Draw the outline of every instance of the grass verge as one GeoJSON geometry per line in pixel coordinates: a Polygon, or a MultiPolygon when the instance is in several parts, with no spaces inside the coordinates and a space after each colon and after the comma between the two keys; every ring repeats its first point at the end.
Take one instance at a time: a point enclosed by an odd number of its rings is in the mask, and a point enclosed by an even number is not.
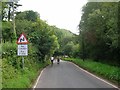
{"type": "MultiPolygon", "coordinates": [[[[46,66],[48,65],[48,62],[44,62],[46,63],[39,63],[35,65],[34,63],[35,66],[33,67],[27,68],[26,66],[25,68],[20,70],[19,68],[19,70],[15,70],[12,66],[10,67],[11,66],[8,67],[11,71],[10,72],[6,73],[5,72],[3,78],[4,76],[3,86],[1,87],[6,88],[32,88],[32,86],[34,82],[38,76],[38,75],[40,71],[41,70],[46,66]],[[8,76],[8,73],[9,73],[10,76],[8,76]],[[11,73],[13,74],[10,74],[11,73]]],[[[7,68],[7,66],[5,67],[7,68]]]]}
{"type": "Polygon", "coordinates": [[[7,42],[0,45],[0,48],[2,45],[2,49],[0,49],[0,51],[2,54],[2,65],[0,65],[0,66],[2,69],[2,88],[6,90],[8,88],[31,88],[33,83],[37,77],[41,69],[42,69],[50,63],[47,61],[44,63],[41,62],[43,61],[37,58],[41,56],[39,56],[36,54],[36,50],[34,46],[31,44],[27,45],[29,46],[29,54],[28,56],[24,56],[24,70],[22,67],[22,57],[18,56],[17,55],[17,45],[18,44],[14,43],[7,42]]]}
{"type": "Polygon", "coordinates": [[[120,82],[120,75],[119,77],[120,73],[120,68],[118,67],[107,65],[99,62],[95,62],[91,60],[86,60],[84,61],[80,59],[70,58],[63,58],[63,60],[70,61],[76,64],[86,70],[99,76],[110,81],[115,84],[119,86],[120,84],[119,80],[120,82]]]}

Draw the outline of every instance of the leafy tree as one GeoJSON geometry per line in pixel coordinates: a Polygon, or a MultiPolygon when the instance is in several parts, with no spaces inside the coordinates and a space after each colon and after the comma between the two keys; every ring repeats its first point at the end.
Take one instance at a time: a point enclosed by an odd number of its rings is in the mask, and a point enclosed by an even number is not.
{"type": "Polygon", "coordinates": [[[5,22],[7,21],[3,22],[2,23],[2,37],[4,38],[2,38],[5,44],[6,41],[11,41],[12,42],[14,38],[14,34],[12,33],[13,31],[12,30],[12,26],[11,22],[5,22]]]}
{"type": "Polygon", "coordinates": [[[35,31],[32,27],[33,26],[33,22],[29,21],[24,19],[25,20],[17,20],[16,18],[16,27],[17,35],[18,39],[20,35],[23,31],[27,36],[28,38],[32,35],[30,34],[35,31]]]}
{"type": "Polygon", "coordinates": [[[55,52],[55,50],[59,48],[59,44],[58,43],[57,38],[54,34],[49,28],[49,27],[45,22],[41,22],[41,20],[39,20],[35,25],[34,27],[33,27],[36,31],[32,33],[32,35],[31,39],[30,39],[33,44],[38,48],[38,52],[37,53],[40,58],[38,59],[43,60],[44,60],[46,56],[49,57],[55,52]],[[37,45],[36,43],[37,41],[37,45]],[[45,26],[42,26],[43,25],[45,26]]]}
{"type": "Polygon", "coordinates": [[[73,49],[74,43],[72,41],[68,43],[66,43],[68,44],[64,46],[64,54],[70,56],[68,57],[73,56],[74,48],[73,49]]]}
{"type": "Polygon", "coordinates": [[[18,0],[17,1],[11,2],[1,2],[2,4],[2,20],[4,20],[8,21],[13,20],[13,15],[14,17],[13,13],[14,15],[16,11],[19,6],[23,6],[19,4],[18,5],[18,0]]]}
{"type": "Polygon", "coordinates": [[[40,19],[40,16],[38,12],[35,12],[31,10],[28,11],[20,12],[17,13],[16,19],[23,20],[25,19],[29,21],[36,22],[39,17],[40,19]]]}
{"type": "MultiPolygon", "coordinates": [[[[51,26],[51,30],[53,30],[55,35],[57,36],[59,45],[60,45],[60,47],[56,52],[55,50],[55,54],[53,54],[58,56],[59,55],[65,55],[65,50],[66,52],[65,47],[68,47],[66,45],[72,41],[74,44],[74,45],[78,43],[77,40],[77,36],[69,31],[64,29],[60,29],[55,26],[51,26]]],[[[71,58],[72,56],[74,54],[71,54],[71,58]]],[[[72,45],[72,47],[73,47],[73,46],[72,45]]],[[[67,52],[67,54],[68,54],[68,53],[67,52]]]]}
{"type": "Polygon", "coordinates": [[[80,33],[79,38],[81,42],[80,43],[81,46],[84,42],[84,47],[82,46],[81,50],[85,49],[83,50],[85,51],[81,53],[85,53],[85,57],[88,58],[92,58],[96,60],[100,60],[101,62],[104,60],[117,60],[118,56],[118,53],[117,53],[120,48],[119,49],[118,42],[119,41],[118,38],[119,34],[117,33],[118,31],[118,23],[117,25],[118,19],[118,3],[114,2],[88,2],[83,8],[83,14],[79,25],[80,33]],[[102,61],[101,60],[102,58],[102,61]]]}

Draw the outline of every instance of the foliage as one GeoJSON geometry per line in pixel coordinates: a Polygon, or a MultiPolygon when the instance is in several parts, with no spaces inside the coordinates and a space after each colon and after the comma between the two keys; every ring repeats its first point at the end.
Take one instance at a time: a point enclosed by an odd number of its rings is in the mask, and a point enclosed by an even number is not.
{"type": "Polygon", "coordinates": [[[9,22],[4,21],[3,23],[2,21],[2,38],[5,44],[6,41],[11,41],[12,42],[14,38],[13,29],[12,24],[13,23],[9,22]]]}
{"type": "Polygon", "coordinates": [[[78,44],[77,39],[78,36],[74,34],[69,31],[64,29],[60,29],[54,26],[51,26],[51,30],[53,30],[55,35],[57,36],[59,45],[60,48],[55,51],[54,56],[64,55],[68,55],[72,57],[75,56],[79,55],[78,54],[78,50],[77,52],[78,48],[77,46],[75,50],[75,46],[79,45],[78,44]]]}
{"type": "MultiPolygon", "coordinates": [[[[12,39],[12,25],[10,21],[4,21],[3,24],[3,39],[4,43],[2,43],[2,51],[3,67],[2,65],[3,71],[3,87],[6,88],[19,88],[17,87],[23,88],[30,87],[30,84],[34,81],[38,74],[39,69],[43,68],[45,66],[49,64],[45,62],[48,62],[49,58],[55,51],[55,50],[59,48],[59,44],[58,43],[57,38],[54,34],[54,33],[50,28],[50,27],[46,22],[39,19],[39,15],[38,15],[35,17],[26,17],[32,12],[34,13],[33,11],[28,11],[28,13],[25,11],[26,15],[24,19],[20,19],[22,18],[17,16],[22,15],[22,11],[20,14],[16,15],[16,23],[17,37],[19,37],[22,32],[24,32],[28,38],[29,42],[30,42],[28,46],[29,50],[28,54],[30,54],[26,57],[24,57],[25,61],[25,66],[23,71],[22,66],[22,64],[21,57],[17,56],[17,47],[16,40],[15,42],[13,37],[12,39]],[[16,80],[17,78],[18,82],[16,84],[16,80]],[[43,62],[45,63],[42,63],[43,62]]],[[[36,11],[35,13],[36,14],[36,11]]]]}
{"type": "Polygon", "coordinates": [[[41,68],[41,69],[47,65],[47,63],[38,63],[40,62],[36,63],[34,62],[30,63],[29,61],[29,60],[32,61],[32,59],[27,60],[26,58],[26,63],[25,63],[26,65],[24,69],[25,70],[20,69],[16,69],[12,66],[6,63],[4,58],[3,60],[3,64],[2,69],[3,67],[3,73],[2,71],[3,75],[2,79],[3,78],[2,80],[3,84],[3,88],[19,88],[17,87],[22,88],[28,88],[32,87],[30,86],[36,78],[38,76],[39,72],[38,72],[40,68],[41,68]],[[27,63],[28,61],[29,63],[27,63]]]}
{"type": "Polygon", "coordinates": [[[37,48],[37,52],[35,53],[39,56],[37,56],[40,61],[42,60],[43,62],[46,58],[44,57],[48,57],[49,58],[54,52],[58,47],[59,49],[58,40],[57,42],[57,37],[56,37],[51,29],[51,27],[44,21],[40,19],[39,18],[39,14],[37,12],[31,11],[23,11],[25,12],[18,13],[16,17],[16,24],[17,36],[21,35],[19,34],[23,32],[24,32],[28,38],[31,43],[33,43],[33,45],[37,48]],[[30,16],[31,12],[33,15],[34,16],[30,16]],[[38,42],[37,44],[35,43],[38,42]]]}
{"type": "Polygon", "coordinates": [[[2,4],[2,11],[1,9],[2,13],[2,20],[5,21],[9,21],[13,20],[13,15],[16,10],[19,6],[20,6],[22,5],[18,4],[18,0],[12,2],[6,2],[2,1],[4,2],[0,1],[2,4]],[[14,4],[12,3],[14,2],[14,4]],[[13,9],[14,7],[14,11],[13,9]]]}
{"type": "Polygon", "coordinates": [[[17,37],[18,39],[21,33],[25,33],[27,38],[29,39],[32,32],[34,32],[34,29],[32,29],[32,24],[34,24],[30,21],[24,20],[17,20],[16,18],[16,27],[17,37]]]}
{"type": "Polygon", "coordinates": [[[118,38],[120,34],[118,32],[118,3],[114,2],[88,2],[83,8],[83,13],[79,26],[80,33],[79,37],[80,45],[82,45],[81,50],[83,50],[79,52],[81,52],[85,54],[83,55],[87,58],[94,58],[92,59],[97,60],[101,61],[110,60],[106,62],[112,62],[110,61],[115,60],[117,65],[119,57],[119,52],[120,48],[118,44],[119,40],[118,38]]]}
{"type": "Polygon", "coordinates": [[[40,56],[43,56],[41,57],[44,61],[45,57],[45,56],[50,57],[54,52],[58,47],[59,49],[59,47],[58,43],[57,38],[54,34],[50,29],[48,25],[42,21],[40,19],[36,24],[35,23],[33,28],[37,29],[35,30],[37,31],[32,34],[31,42],[35,44],[34,45],[38,48],[39,52],[36,53],[40,56]],[[38,42],[38,44],[35,43],[38,42]]]}
{"type": "Polygon", "coordinates": [[[38,12],[35,12],[31,10],[28,11],[20,12],[17,13],[16,19],[22,20],[33,21],[31,22],[36,22],[39,17],[40,19],[40,16],[38,12]]]}
{"type": "MultiPolygon", "coordinates": [[[[39,69],[43,68],[45,66],[49,64],[47,63],[46,63],[52,55],[56,52],[61,51],[59,52],[64,52],[65,50],[66,45],[71,45],[70,49],[76,48],[78,47],[75,47],[76,43],[76,42],[73,41],[74,44],[70,44],[70,43],[73,39],[71,38],[77,37],[72,33],[67,30],[63,29],[56,28],[58,27],[48,25],[47,22],[40,19],[40,16],[38,12],[35,12],[31,10],[22,12],[16,12],[17,7],[22,5],[17,4],[19,3],[14,3],[14,10],[13,9],[13,2],[3,2],[2,5],[2,9],[0,8],[2,16],[2,28],[3,42],[0,46],[3,49],[0,49],[0,52],[2,52],[2,59],[3,63],[2,67],[3,71],[2,70],[3,76],[3,84],[2,82],[3,88],[26,88],[30,87],[30,85],[34,80],[38,74],[39,69]],[[25,34],[29,42],[28,49],[29,49],[28,54],[28,56],[24,57],[25,61],[25,63],[24,70],[23,70],[21,57],[17,56],[17,46],[14,34],[15,34],[13,30],[13,11],[15,10],[15,28],[17,36],[18,39],[21,33],[23,33],[25,34]],[[60,47],[61,49],[58,48],[60,47]]],[[[69,55],[73,55],[72,50],[71,52],[72,54],[69,55]]],[[[69,54],[68,52],[65,54],[69,54]]]]}
{"type": "Polygon", "coordinates": [[[35,57],[35,53],[34,55],[35,49],[36,48],[31,45],[33,44],[30,44],[28,48],[30,48],[29,52],[29,56],[25,57],[24,56],[25,61],[24,70],[22,67],[22,58],[16,55],[17,53],[16,54],[17,50],[16,51],[17,47],[17,46],[15,42],[14,43],[10,43],[6,42],[8,43],[3,43],[2,47],[3,51],[2,54],[3,52],[2,56],[3,54],[2,59],[3,57],[2,62],[2,82],[3,88],[26,88],[30,87],[30,84],[34,81],[38,74],[39,69],[42,68],[48,64],[49,63],[44,62],[46,63],[40,63],[35,57]],[[16,81],[17,79],[17,83],[16,81]]]}
{"type": "MultiPolygon", "coordinates": [[[[113,3],[87,3],[87,5],[83,7],[83,15],[79,25],[80,31],[80,35],[78,36],[65,29],[60,29],[55,26],[51,26],[47,24],[47,22],[40,19],[40,15],[38,13],[31,10],[22,12],[16,12],[15,19],[15,27],[17,35],[17,39],[23,31],[23,33],[25,33],[28,39],[29,43],[28,47],[29,49],[29,54],[26,58],[25,56],[25,67],[23,71],[22,66],[22,64],[21,57],[17,56],[17,46],[16,41],[14,37],[13,26],[11,21],[13,17],[12,3],[7,3],[3,2],[2,5],[2,9],[0,8],[2,12],[0,15],[2,14],[2,28],[3,42],[0,46],[2,49],[0,47],[0,52],[2,52],[3,70],[2,69],[3,75],[3,83],[2,83],[4,88],[23,88],[30,87],[30,84],[33,82],[37,75],[39,70],[40,69],[49,64],[47,63],[46,63],[52,55],[69,55],[70,57],[74,57],[83,56],[84,53],[85,57],[92,58],[97,60],[101,60],[105,59],[110,60],[110,61],[119,59],[119,55],[118,51],[120,51],[120,46],[118,42],[120,41],[118,38],[120,35],[117,30],[117,5],[119,4],[113,3]],[[84,49],[85,53],[83,52],[84,49]],[[46,62],[44,63],[41,62],[46,62]]],[[[115,80],[117,80],[115,73],[116,73],[116,68],[104,65],[103,64],[94,62],[94,63],[87,61],[84,62],[77,60],[74,61],[86,68],[88,67],[92,69],[94,65],[96,68],[98,63],[99,67],[94,69],[93,70],[93,71],[98,73],[103,74],[110,79],[115,80]],[[111,71],[107,69],[110,68],[115,71],[109,72],[111,71]],[[105,71],[101,71],[105,68],[106,68],[105,71]]],[[[14,10],[15,9],[19,6],[21,6],[16,3],[15,4],[14,10]]]]}

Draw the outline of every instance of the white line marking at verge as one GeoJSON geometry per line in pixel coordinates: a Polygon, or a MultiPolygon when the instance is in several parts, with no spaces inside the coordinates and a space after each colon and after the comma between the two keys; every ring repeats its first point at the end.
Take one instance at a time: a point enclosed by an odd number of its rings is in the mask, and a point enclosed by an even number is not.
{"type": "Polygon", "coordinates": [[[102,79],[89,72],[83,69],[72,62],[69,62],[75,65],[76,67],[90,75],[106,83],[109,85],[110,85],[115,88],[120,89],[118,87],[102,79]]]}
{"type": "Polygon", "coordinates": [[[38,77],[36,82],[33,88],[33,90],[34,90],[34,87],[35,89],[37,85],[39,80],[40,80],[40,78],[43,72],[46,68],[44,68],[40,73],[39,77],[38,77]]]}

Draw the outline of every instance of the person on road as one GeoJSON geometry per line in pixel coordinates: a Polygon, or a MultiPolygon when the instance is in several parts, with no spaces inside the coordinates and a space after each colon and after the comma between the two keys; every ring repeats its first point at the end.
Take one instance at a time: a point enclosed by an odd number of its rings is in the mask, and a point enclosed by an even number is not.
{"type": "Polygon", "coordinates": [[[59,56],[57,59],[57,64],[59,64],[60,60],[59,56]]]}
{"type": "Polygon", "coordinates": [[[54,57],[51,57],[51,64],[53,64],[54,57]]]}

